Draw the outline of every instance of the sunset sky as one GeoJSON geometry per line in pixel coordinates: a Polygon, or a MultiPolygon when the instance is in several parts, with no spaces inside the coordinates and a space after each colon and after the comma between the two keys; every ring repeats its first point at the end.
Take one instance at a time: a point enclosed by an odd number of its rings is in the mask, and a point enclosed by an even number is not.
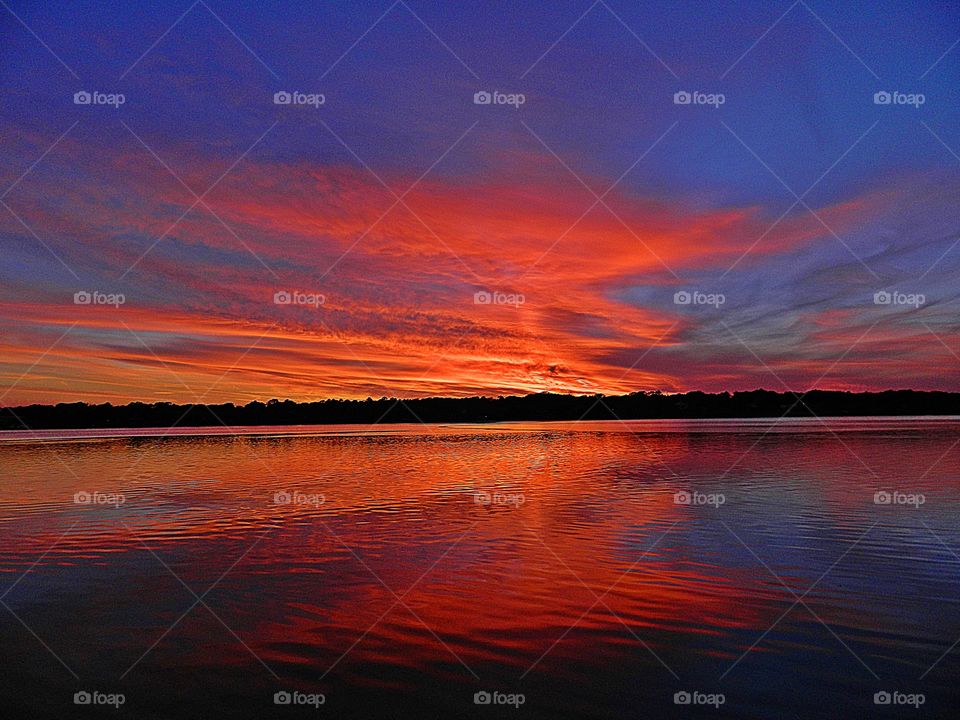
{"type": "Polygon", "coordinates": [[[0,405],[73,401],[221,401],[478,394],[835,388],[960,390],[960,8],[955,2],[621,2],[429,2],[253,3],[224,1],[46,3],[6,0],[0,3],[0,405]],[[522,105],[474,103],[482,91],[524,95],[522,105]],[[123,104],[74,103],[79,91],[123,95],[123,104]],[[323,96],[323,104],[275,104],[278,91],[323,96]],[[123,304],[76,304],[76,293],[122,294],[123,304]],[[722,104],[675,103],[682,91],[722,97],[722,104]],[[283,292],[322,297],[322,304],[276,303],[283,292]]]}

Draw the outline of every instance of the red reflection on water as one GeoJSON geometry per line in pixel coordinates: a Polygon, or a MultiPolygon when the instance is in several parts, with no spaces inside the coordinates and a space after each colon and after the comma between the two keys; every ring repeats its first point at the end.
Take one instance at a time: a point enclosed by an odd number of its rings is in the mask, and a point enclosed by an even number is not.
{"type": "MultiPolygon", "coordinates": [[[[812,537],[861,526],[878,480],[862,468],[873,464],[882,482],[903,482],[943,459],[957,428],[950,426],[898,438],[909,452],[890,454],[888,437],[845,432],[842,442],[829,432],[765,433],[763,429],[703,433],[667,426],[665,432],[577,432],[570,426],[514,428],[445,428],[354,436],[173,438],[0,447],[10,478],[3,497],[0,568],[12,581],[45,554],[21,589],[21,603],[61,592],[64,598],[106,598],[118,608],[147,607],[144,619],[103,613],[100,638],[122,663],[138,658],[193,601],[170,570],[200,595],[227,571],[208,598],[209,605],[258,657],[281,673],[302,670],[388,686],[402,679],[360,671],[373,665],[460,678],[470,668],[495,664],[514,668],[518,677],[536,663],[542,672],[562,672],[562,664],[640,655],[658,665],[643,643],[673,666],[704,661],[721,668],[773,623],[793,599],[760,562],[766,563],[801,593],[844,551],[844,544],[803,552],[812,537]],[[726,494],[721,507],[676,505],[675,490],[726,494]],[[124,496],[118,506],[73,504],[79,489],[124,496]],[[125,632],[140,621],[141,633],[125,632]]],[[[204,668],[251,661],[251,657],[213,617],[190,618],[144,662],[167,663],[174,647],[181,662],[204,668]]],[[[818,609],[826,621],[849,623],[855,610],[835,604],[818,609]]],[[[934,471],[940,490],[957,491],[957,481],[934,471]]]]}

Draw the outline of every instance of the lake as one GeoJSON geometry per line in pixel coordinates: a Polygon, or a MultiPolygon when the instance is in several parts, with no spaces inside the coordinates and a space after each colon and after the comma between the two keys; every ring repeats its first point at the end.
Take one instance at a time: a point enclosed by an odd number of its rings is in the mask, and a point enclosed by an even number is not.
{"type": "Polygon", "coordinates": [[[180,429],[173,431],[51,431],[0,434],[0,638],[6,659],[0,681],[8,717],[262,718],[267,717],[527,718],[728,717],[732,718],[949,716],[960,698],[960,419],[855,419],[674,421],[180,429]]]}

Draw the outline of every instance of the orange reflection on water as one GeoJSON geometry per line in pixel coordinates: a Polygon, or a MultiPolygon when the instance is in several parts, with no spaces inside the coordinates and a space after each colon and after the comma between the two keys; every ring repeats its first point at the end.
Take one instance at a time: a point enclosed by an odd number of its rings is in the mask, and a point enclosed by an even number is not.
{"type": "MultiPolygon", "coordinates": [[[[559,678],[579,667],[616,660],[665,674],[697,668],[719,675],[794,601],[773,572],[798,594],[806,590],[846,549],[876,511],[872,498],[876,483],[901,483],[944,458],[958,432],[955,421],[900,433],[901,453],[890,455],[888,430],[838,423],[830,433],[800,421],[783,429],[754,424],[638,423],[531,424],[511,426],[383,427],[374,432],[329,428],[287,436],[276,430],[248,436],[192,436],[0,444],[8,478],[0,511],[0,568],[12,582],[43,555],[20,588],[20,602],[45,602],[57,592],[68,602],[107,596],[112,607],[148,607],[140,633],[123,632],[134,620],[104,611],[100,627],[120,672],[156,641],[192,600],[176,576],[199,595],[213,585],[207,602],[253,652],[247,655],[221,626],[211,640],[211,618],[186,621],[142,661],[154,669],[172,661],[198,667],[241,666],[257,657],[281,675],[383,688],[408,685],[425,676],[455,682],[483,669],[520,680],[528,671],[559,678]],[[719,506],[675,504],[678,489],[725,497],[719,506]],[[124,499],[115,505],[73,503],[80,491],[124,499]],[[876,463],[877,479],[864,472],[862,462],[876,463]]],[[[828,623],[864,630],[899,613],[878,600],[868,611],[833,596],[832,579],[826,579],[817,613],[828,623]]],[[[877,581],[855,566],[839,568],[845,586],[875,593],[877,581]]],[[[823,641],[805,636],[817,621],[803,617],[783,622],[813,648],[823,641]]],[[[958,480],[933,471],[931,492],[958,494],[958,480]]],[[[930,582],[914,569],[916,583],[930,582]]],[[[768,641],[755,652],[772,652],[768,641]]]]}

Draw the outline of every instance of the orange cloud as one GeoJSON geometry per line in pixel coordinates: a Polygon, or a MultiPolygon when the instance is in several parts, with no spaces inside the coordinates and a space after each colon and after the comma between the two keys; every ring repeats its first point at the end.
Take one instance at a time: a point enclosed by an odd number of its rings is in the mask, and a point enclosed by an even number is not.
{"type": "MultiPolygon", "coordinates": [[[[401,202],[365,169],[243,163],[199,204],[171,229],[195,198],[149,157],[120,155],[108,172],[90,178],[82,191],[75,185],[23,205],[32,226],[42,227],[68,263],[92,287],[126,293],[127,303],[118,309],[73,305],[74,281],[55,287],[22,286],[30,298],[0,304],[4,363],[0,383],[10,386],[29,368],[5,401],[194,399],[225,400],[526,392],[619,392],[655,388],[677,390],[720,385],[777,386],[771,376],[760,382],[755,358],[734,360],[737,343],[720,353],[694,348],[692,338],[702,324],[671,305],[672,292],[689,278],[741,261],[743,268],[832,239],[818,220],[805,212],[789,216],[770,231],[774,217],[756,207],[693,211],[681,204],[612,192],[601,202],[570,178],[539,173],[535,181],[484,183],[457,177],[421,180],[401,202]],[[275,305],[274,292],[286,289],[324,295],[322,306],[275,305]],[[54,349],[43,352],[72,326],[54,349]],[[656,345],[646,361],[633,364],[656,345]]],[[[779,366],[793,381],[816,377],[825,357],[838,356],[857,333],[835,321],[842,316],[812,313],[809,337],[826,350],[819,358],[799,355],[779,366]]],[[[817,210],[836,233],[850,233],[887,201],[877,194],[817,210]]],[[[184,179],[199,191],[217,169],[198,165],[184,179]]],[[[391,176],[384,181],[401,193],[415,178],[391,176]]]]}

